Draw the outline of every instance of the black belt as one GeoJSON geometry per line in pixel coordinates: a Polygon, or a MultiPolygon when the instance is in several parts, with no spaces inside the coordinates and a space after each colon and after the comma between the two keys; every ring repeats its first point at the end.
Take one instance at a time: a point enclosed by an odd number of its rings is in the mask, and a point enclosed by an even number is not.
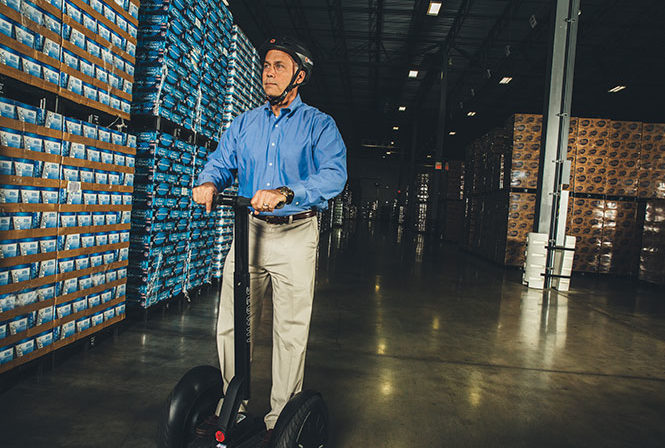
{"type": "Polygon", "coordinates": [[[311,217],[316,216],[317,212],[313,210],[308,210],[308,211],[286,216],[260,215],[251,215],[255,218],[266,222],[270,224],[288,224],[294,221],[311,217]]]}

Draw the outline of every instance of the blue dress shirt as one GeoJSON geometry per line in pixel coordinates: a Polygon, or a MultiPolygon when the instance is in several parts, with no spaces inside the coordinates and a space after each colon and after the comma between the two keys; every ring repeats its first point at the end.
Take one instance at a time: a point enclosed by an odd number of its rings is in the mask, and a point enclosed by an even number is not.
{"type": "Polygon", "coordinates": [[[314,208],[326,209],[328,200],[338,195],[343,189],[347,179],[346,160],[346,147],[334,121],[330,116],[302,102],[298,95],[287,108],[281,109],[279,117],[275,116],[269,104],[248,111],[237,117],[223,134],[216,151],[210,155],[204,168],[198,177],[198,185],[211,181],[220,192],[232,184],[235,171],[238,175],[239,195],[251,198],[259,189],[266,190],[285,186],[294,191],[293,202],[269,214],[280,216],[289,215],[314,208]]]}

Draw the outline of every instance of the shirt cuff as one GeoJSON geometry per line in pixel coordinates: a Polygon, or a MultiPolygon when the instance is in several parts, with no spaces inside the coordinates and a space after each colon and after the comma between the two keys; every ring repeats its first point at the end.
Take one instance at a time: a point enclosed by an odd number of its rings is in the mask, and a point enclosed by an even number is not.
{"type": "Polygon", "coordinates": [[[305,187],[301,184],[295,184],[286,186],[294,192],[294,196],[291,205],[296,206],[301,206],[305,202],[306,198],[306,191],[305,187]]]}

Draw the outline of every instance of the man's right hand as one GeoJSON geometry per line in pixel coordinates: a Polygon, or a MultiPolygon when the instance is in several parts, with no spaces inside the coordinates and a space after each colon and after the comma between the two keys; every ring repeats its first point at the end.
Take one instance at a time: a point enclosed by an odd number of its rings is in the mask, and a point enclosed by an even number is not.
{"type": "Polygon", "coordinates": [[[212,207],[214,195],[217,194],[217,189],[212,182],[207,182],[192,189],[192,197],[193,201],[206,207],[206,212],[209,213],[212,211],[212,207]]]}

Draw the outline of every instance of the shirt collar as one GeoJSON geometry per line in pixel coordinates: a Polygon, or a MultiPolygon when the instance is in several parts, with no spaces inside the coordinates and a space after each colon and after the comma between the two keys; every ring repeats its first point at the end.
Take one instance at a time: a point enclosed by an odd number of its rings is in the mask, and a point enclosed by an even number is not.
{"type": "MultiPolygon", "coordinates": [[[[301,99],[299,93],[289,106],[282,109],[280,116],[285,115],[292,115],[303,103],[301,99]]],[[[268,113],[272,113],[271,105],[268,101],[264,107],[268,113]]]]}

